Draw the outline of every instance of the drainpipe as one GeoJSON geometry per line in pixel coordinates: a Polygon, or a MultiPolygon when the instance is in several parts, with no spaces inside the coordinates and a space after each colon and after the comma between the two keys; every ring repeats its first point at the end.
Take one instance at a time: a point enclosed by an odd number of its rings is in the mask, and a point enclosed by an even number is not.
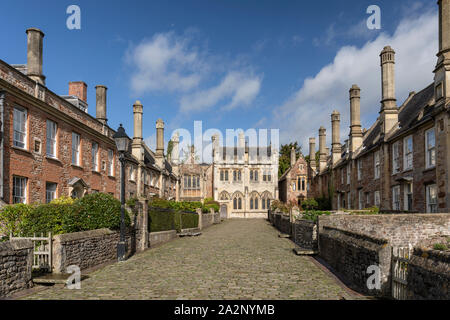
{"type": "Polygon", "coordinates": [[[4,91],[0,91],[0,199],[4,199],[4,185],[3,187],[4,179],[4,127],[4,107],[5,93],[4,91]]]}

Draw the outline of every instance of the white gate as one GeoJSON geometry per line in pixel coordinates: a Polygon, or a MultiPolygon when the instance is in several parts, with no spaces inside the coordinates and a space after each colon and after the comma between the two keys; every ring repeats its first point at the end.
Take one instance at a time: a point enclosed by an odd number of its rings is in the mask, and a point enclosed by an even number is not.
{"type": "Polygon", "coordinates": [[[11,233],[10,238],[11,241],[24,239],[27,240],[31,240],[33,244],[33,264],[32,269],[43,269],[49,271],[47,272],[52,272],[52,233],[50,232],[47,237],[43,235],[45,234],[41,234],[41,236],[25,237],[14,237],[11,233]]]}
{"type": "Polygon", "coordinates": [[[407,300],[407,280],[408,270],[410,259],[412,252],[412,248],[408,247],[399,247],[395,248],[392,248],[392,297],[397,300],[407,300]]]}

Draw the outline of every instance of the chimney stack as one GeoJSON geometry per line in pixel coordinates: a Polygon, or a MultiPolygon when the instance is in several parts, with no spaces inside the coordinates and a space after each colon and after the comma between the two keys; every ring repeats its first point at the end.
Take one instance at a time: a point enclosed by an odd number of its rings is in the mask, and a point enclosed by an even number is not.
{"type": "Polygon", "coordinates": [[[340,140],[340,115],[339,111],[334,110],[331,116],[332,128],[332,164],[333,166],[340,160],[342,151],[340,140]]]}
{"type": "Polygon", "coordinates": [[[158,119],[156,123],[157,138],[156,153],[156,157],[163,158],[164,156],[164,123],[162,119],[158,119]]]}
{"type": "Polygon", "coordinates": [[[436,105],[448,104],[450,99],[450,0],[438,0],[439,10],[439,49],[437,66],[434,72],[435,74],[435,97],[436,105]]]}
{"type": "Polygon", "coordinates": [[[87,85],[86,83],[82,81],[77,81],[79,82],[69,82],[69,95],[78,97],[78,98],[86,103],[87,103],[87,85]]]}
{"type": "Polygon", "coordinates": [[[239,135],[239,142],[238,147],[240,148],[244,148],[245,146],[245,134],[242,132],[240,132],[239,135]]]}
{"type": "Polygon", "coordinates": [[[105,125],[107,122],[107,115],[106,117],[107,111],[107,87],[102,85],[95,86],[96,90],[96,118],[105,125]]]}
{"type": "MultiPolygon", "coordinates": [[[[143,113],[143,106],[140,101],[136,101],[133,106],[134,124],[134,133],[132,145],[132,152],[133,156],[137,158],[139,161],[143,161],[142,143],[143,139],[142,129],[143,113]]],[[[97,110],[97,118],[98,116],[98,108],[97,110]]]]}
{"type": "Polygon", "coordinates": [[[172,140],[173,144],[172,145],[172,154],[171,158],[172,162],[173,163],[177,165],[179,164],[179,134],[180,133],[176,132],[173,137],[172,140]]]}
{"type": "Polygon", "coordinates": [[[319,172],[323,172],[326,168],[327,159],[326,146],[326,129],[323,127],[322,126],[319,130],[319,150],[320,154],[319,163],[319,172]]]}
{"type": "Polygon", "coordinates": [[[294,147],[292,147],[291,150],[291,168],[294,167],[294,166],[296,162],[296,151],[294,147]]]}
{"type": "Polygon", "coordinates": [[[315,138],[310,138],[309,141],[309,151],[310,165],[311,169],[315,172],[317,168],[316,163],[316,149],[315,138]]]}
{"type": "Polygon", "coordinates": [[[32,79],[45,86],[45,77],[42,73],[43,57],[43,43],[44,33],[40,30],[35,28],[31,28],[26,30],[27,38],[27,75],[32,79]]]}
{"type": "Polygon", "coordinates": [[[357,85],[353,85],[349,92],[350,92],[350,114],[351,118],[350,133],[350,153],[355,153],[362,144],[363,137],[361,124],[360,119],[360,89],[357,85]]]}
{"type": "Polygon", "coordinates": [[[381,62],[382,80],[382,105],[380,113],[381,117],[382,127],[382,131],[385,135],[391,130],[398,121],[398,109],[396,104],[395,91],[395,52],[390,46],[386,46],[383,50],[380,55],[381,62]]]}

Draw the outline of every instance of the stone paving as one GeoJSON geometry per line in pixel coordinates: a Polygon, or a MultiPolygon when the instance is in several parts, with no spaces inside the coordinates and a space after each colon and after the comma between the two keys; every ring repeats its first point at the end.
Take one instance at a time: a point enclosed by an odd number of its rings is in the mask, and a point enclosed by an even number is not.
{"type": "Polygon", "coordinates": [[[310,258],[296,256],[292,250],[294,245],[290,240],[278,238],[278,232],[265,220],[230,220],[203,230],[201,237],[179,238],[171,242],[132,257],[126,262],[112,264],[90,274],[88,279],[82,281],[82,290],[71,290],[61,287],[54,287],[32,294],[24,299],[161,299],[216,300],[243,299],[274,300],[284,299],[291,300],[317,299],[325,300],[358,298],[342,288],[333,277],[326,273],[313,263],[310,258]]]}

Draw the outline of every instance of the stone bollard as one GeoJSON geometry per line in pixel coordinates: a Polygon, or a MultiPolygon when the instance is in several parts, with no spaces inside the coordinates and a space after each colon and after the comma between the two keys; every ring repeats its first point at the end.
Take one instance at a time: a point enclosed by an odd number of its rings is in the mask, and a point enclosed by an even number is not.
{"type": "Polygon", "coordinates": [[[202,210],[203,209],[200,208],[196,209],[196,211],[199,217],[198,224],[198,228],[201,232],[203,224],[202,223],[202,210]]]}
{"type": "Polygon", "coordinates": [[[145,200],[140,200],[141,206],[139,214],[140,220],[140,225],[139,223],[140,229],[139,231],[140,235],[140,240],[139,244],[138,249],[142,251],[148,248],[149,246],[148,222],[148,200],[144,199],[145,200]]]}

